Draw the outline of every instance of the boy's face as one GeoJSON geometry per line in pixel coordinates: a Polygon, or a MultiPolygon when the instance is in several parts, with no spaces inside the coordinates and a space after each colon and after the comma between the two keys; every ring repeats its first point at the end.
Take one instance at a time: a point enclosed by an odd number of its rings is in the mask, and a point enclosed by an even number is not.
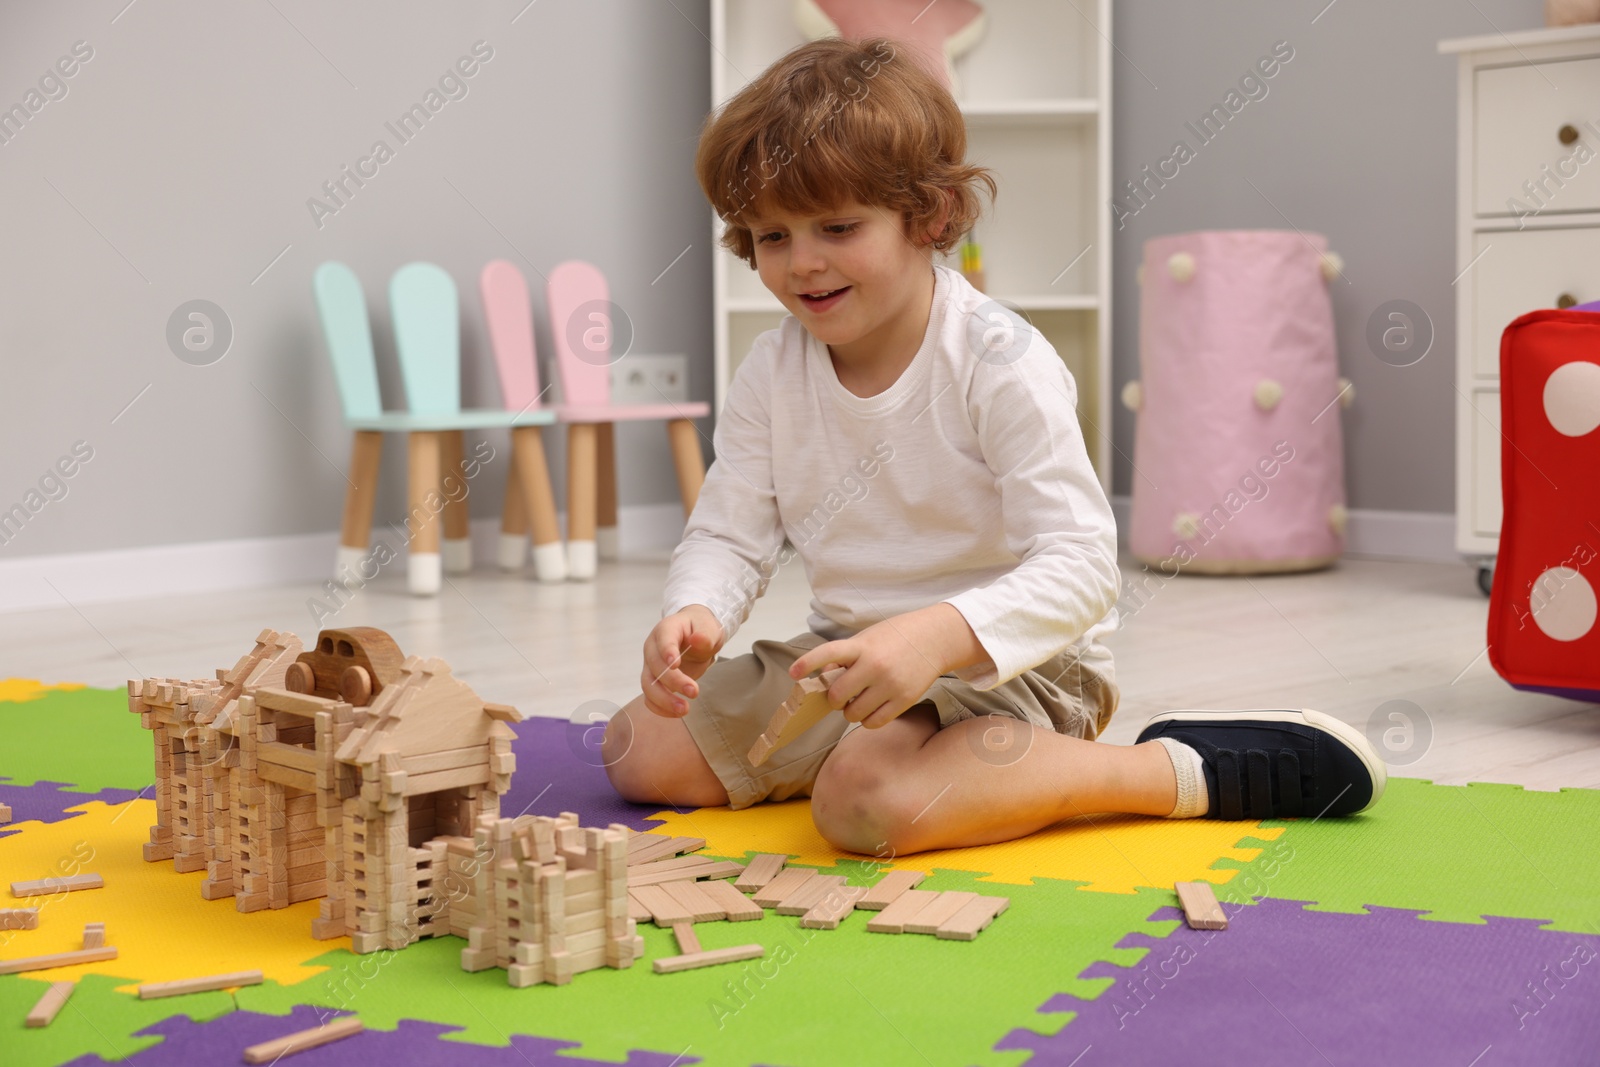
{"type": "MultiPolygon", "coordinates": [[[[775,207],[750,221],[758,273],[763,283],[815,338],[835,349],[868,348],[898,334],[899,316],[928,290],[932,247],[925,243],[918,248],[906,235],[898,212],[849,200],[824,215],[794,216],[775,207]],[[820,299],[812,294],[832,293],[820,299]]],[[[926,320],[916,326],[919,339],[926,320]]]]}

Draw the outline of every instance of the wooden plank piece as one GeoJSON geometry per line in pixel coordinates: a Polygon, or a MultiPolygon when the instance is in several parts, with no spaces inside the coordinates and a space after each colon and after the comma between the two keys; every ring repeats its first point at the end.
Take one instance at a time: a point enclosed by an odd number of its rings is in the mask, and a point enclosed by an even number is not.
{"type": "Polygon", "coordinates": [[[793,892],[780,901],[775,910],[781,915],[803,915],[831,891],[846,884],[846,878],[842,875],[818,875],[804,883],[793,892]]]}
{"type": "Polygon", "coordinates": [[[739,873],[744,869],[742,865],[731,861],[716,861],[669,871],[656,872],[636,877],[630,873],[629,887],[634,888],[659,884],[669,881],[694,880],[701,878],[720,878],[739,873]]]}
{"type": "Polygon", "coordinates": [[[938,898],[930,903],[905,924],[905,933],[936,934],[938,927],[942,925],[968,904],[977,899],[978,893],[963,891],[947,891],[940,894],[938,898]]]}
{"type": "Polygon", "coordinates": [[[138,994],[142,1001],[180,995],[263,984],[264,976],[260,970],[249,970],[161,982],[140,984],[138,994]]]}
{"type": "Polygon", "coordinates": [[[765,908],[775,907],[803,883],[816,876],[816,869],[807,867],[792,867],[785,869],[753,896],[754,902],[765,908]]]}
{"type": "Polygon", "coordinates": [[[695,883],[700,890],[708,895],[719,907],[723,908],[727,919],[735,922],[742,921],[759,920],[764,917],[764,909],[735,888],[735,884],[724,880],[714,879],[695,883]]]}
{"type": "Polygon", "coordinates": [[[972,940],[1000,914],[1008,908],[1010,901],[1005,897],[980,895],[959,910],[936,930],[936,936],[941,939],[972,940]]]}
{"type": "Polygon", "coordinates": [[[100,922],[85,924],[82,942],[82,948],[87,949],[99,948],[105,946],[105,924],[100,922]]]}
{"type": "Polygon", "coordinates": [[[47,878],[28,881],[12,882],[10,886],[12,894],[17,897],[39,896],[54,893],[103,888],[104,884],[103,877],[95,872],[59,878],[47,878]]]}
{"type": "Polygon", "coordinates": [[[26,1017],[25,1024],[27,1028],[41,1028],[49,1025],[60,1011],[75,988],[75,983],[71,981],[57,981],[52,984],[26,1017]]]}
{"type": "Polygon", "coordinates": [[[38,907],[28,908],[0,909],[0,930],[30,930],[38,928],[38,907]]]}
{"type": "Polygon", "coordinates": [[[653,913],[650,908],[639,899],[631,889],[628,893],[629,910],[628,908],[629,917],[637,921],[652,921],[653,913]]]}
{"type": "Polygon", "coordinates": [[[0,961],[0,976],[75,965],[83,963],[104,961],[117,958],[117,948],[110,946],[87,949],[0,961]]]}
{"type": "Polygon", "coordinates": [[[877,883],[857,902],[856,907],[864,910],[881,911],[907,890],[913,889],[926,878],[925,872],[909,870],[896,870],[888,873],[877,883]]]}
{"type": "Polygon", "coordinates": [[[693,922],[673,922],[672,929],[680,954],[694,954],[703,951],[693,928],[693,922]]]}
{"type": "Polygon", "coordinates": [[[768,854],[758,854],[747,866],[746,870],[732,886],[742,893],[753,893],[762,888],[783,870],[788,858],[786,855],[768,854]]]}
{"type": "Polygon", "coordinates": [[[1227,930],[1228,921],[1215,895],[1212,885],[1208,882],[1176,882],[1175,888],[1188,925],[1191,929],[1214,930],[1227,930]]]}
{"type": "Polygon", "coordinates": [[[627,873],[630,880],[645,877],[661,872],[677,871],[711,863],[719,862],[708,857],[691,854],[648,862],[628,865],[627,873]]]}
{"type": "Polygon", "coordinates": [[[652,961],[653,971],[658,974],[671,973],[708,966],[759,958],[765,954],[762,945],[750,944],[689,954],[658,958],[652,961]]]}
{"type": "Polygon", "coordinates": [[[322,1025],[247,1047],[243,1053],[244,1063],[255,1065],[272,1063],[282,1057],[313,1048],[362,1032],[363,1026],[359,1017],[353,1015],[340,1017],[322,1025]]]}
{"type": "Polygon", "coordinates": [[[689,837],[662,837],[662,835],[638,835],[642,837],[657,837],[661,840],[650,842],[638,848],[630,847],[627,862],[629,866],[651,862],[683,853],[697,851],[705,846],[705,839],[689,837]]]}
{"type": "Polygon", "coordinates": [[[665,882],[661,887],[681,905],[692,914],[694,923],[721,920],[726,918],[726,911],[708,894],[701,889],[698,883],[691,881],[665,882]]]}
{"type": "Polygon", "coordinates": [[[809,910],[803,915],[800,925],[805,928],[820,929],[835,929],[855,907],[857,903],[867,892],[867,887],[847,885],[842,885],[830,890],[809,910]]]}
{"type": "Polygon", "coordinates": [[[868,922],[867,930],[873,932],[900,934],[904,932],[905,923],[914,918],[925,907],[940,895],[936,892],[913,889],[904,892],[868,922]]]}
{"type": "Polygon", "coordinates": [[[692,913],[675,899],[660,886],[643,886],[630,889],[630,894],[641,904],[649,910],[651,918],[658,927],[665,927],[677,922],[692,921],[692,913]]]}

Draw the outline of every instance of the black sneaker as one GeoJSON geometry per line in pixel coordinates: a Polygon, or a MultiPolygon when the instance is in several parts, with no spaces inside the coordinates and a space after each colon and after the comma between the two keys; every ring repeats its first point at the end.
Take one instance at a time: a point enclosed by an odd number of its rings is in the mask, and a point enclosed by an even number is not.
{"type": "Polygon", "coordinates": [[[1164,736],[1192,747],[1201,756],[1210,802],[1205,818],[1228,820],[1313,817],[1351,815],[1368,809],[1380,799],[1386,784],[1386,766],[1360,731],[1326,714],[1309,710],[1214,711],[1182,710],[1155,716],[1136,739],[1140,744],[1164,736]]]}

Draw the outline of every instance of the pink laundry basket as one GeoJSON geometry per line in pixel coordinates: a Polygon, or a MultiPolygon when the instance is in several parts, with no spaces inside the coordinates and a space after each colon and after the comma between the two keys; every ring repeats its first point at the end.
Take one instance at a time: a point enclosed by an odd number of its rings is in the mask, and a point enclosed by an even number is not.
{"type": "Polygon", "coordinates": [[[1138,413],[1129,540],[1133,555],[1151,566],[1204,573],[1263,573],[1316,569],[1333,563],[1343,551],[1346,519],[1340,412],[1354,397],[1348,381],[1339,376],[1328,281],[1340,278],[1341,263],[1321,235],[1286,231],[1218,231],[1150,239],[1144,247],[1140,333],[1141,378],[1123,389],[1123,403],[1138,413]]]}

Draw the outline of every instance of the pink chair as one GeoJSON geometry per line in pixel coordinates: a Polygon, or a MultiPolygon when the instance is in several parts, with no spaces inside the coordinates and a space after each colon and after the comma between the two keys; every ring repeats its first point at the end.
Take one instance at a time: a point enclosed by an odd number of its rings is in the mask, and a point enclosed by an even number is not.
{"type": "MultiPolygon", "coordinates": [[[[590,305],[609,303],[609,289],[599,269],[580,261],[566,261],[549,272],[547,302],[556,350],[556,369],[563,401],[554,407],[558,419],[568,425],[567,575],[578,580],[594,578],[598,557],[615,558],[617,543],[617,498],[613,425],[617,421],[665,420],[686,516],[692,511],[706,472],[694,419],[708,416],[711,405],[701,402],[613,405],[610,398],[611,323],[605,313],[590,305]],[[575,352],[568,337],[575,332],[584,351],[575,352]]],[[[516,265],[500,259],[485,266],[481,279],[484,303],[508,407],[541,398],[525,279],[516,265]],[[518,385],[512,389],[508,364],[515,364],[518,385]]],[[[503,568],[521,567],[526,510],[519,495],[526,479],[514,477],[508,486],[499,559],[503,568]]],[[[536,565],[541,534],[535,527],[536,565]]],[[[519,469],[524,458],[518,453],[512,461],[519,469]]]]}
{"type": "MultiPolygon", "coordinates": [[[[560,582],[568,577],[568,564],[561,537],[542,440],[526,434],[526,440],[515,441],[506,485],[498,562],[503,569],[520,570],[527,555],[528,532],[532,531],[535,576],[542,582],[560,582]]],[[[551,411],[539,386],[529,294],[522,273],[509,261],[495,260],[486,265],[479,276],[484,311],[505,407],[513,411],[551,411]]]]}

